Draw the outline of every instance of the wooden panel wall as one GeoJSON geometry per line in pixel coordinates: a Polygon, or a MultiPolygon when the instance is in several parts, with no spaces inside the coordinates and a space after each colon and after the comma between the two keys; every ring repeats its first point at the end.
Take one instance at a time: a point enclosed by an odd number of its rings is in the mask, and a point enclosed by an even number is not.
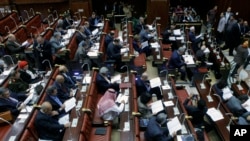
{"type": "Polygon", "coordinates": [[[159,17],[162,19],[158,22],[161,23],[162,30],[163,28],[164,30],[166,26],[167,28],[168,20],[169,4],[169,0],[147,0],[147,23],[149,23],[149,24],[153,22],[155,18],[155,17],[159,17]]]}

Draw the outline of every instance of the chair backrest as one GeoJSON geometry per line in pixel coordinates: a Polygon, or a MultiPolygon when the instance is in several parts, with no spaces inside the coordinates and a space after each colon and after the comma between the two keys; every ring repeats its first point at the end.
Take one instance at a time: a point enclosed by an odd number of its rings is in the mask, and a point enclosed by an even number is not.
{"type": "Polygon", "coordinates": [[[10,111],[5,111],[7,112],[1,112],[0,115],[0,123],[5,123],[12,124],[10,123],[13,119],[12,115],[10,111]]]}

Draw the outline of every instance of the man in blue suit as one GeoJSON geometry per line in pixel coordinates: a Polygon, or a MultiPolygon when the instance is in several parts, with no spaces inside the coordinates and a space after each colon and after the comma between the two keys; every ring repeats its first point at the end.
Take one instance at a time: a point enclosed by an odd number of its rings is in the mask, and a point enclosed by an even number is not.
{"type": "Polygon", "coordinates": [[[189,28],[191,29],[190,30],[188,34],[189,38],[189,41],[191,41],[191,45],[194,52],[195,54],[197,50],[199,50],[198,44],[201,42],[201,38],[199,37],[200,38],[196,38],[195,31],[195,27],[193,26],[189,28]]]}
{"type": "Polygon", "coordinates": [[[181,80],[187,80],[185,79],[186,75],[186,73],[185,69],[186,71],[185,67],[186,65],[182,56],[185,52],[185,47],[179,47],[178,50],[173,51],[173,52],[170,59],[168,63],[168,68],[171,69],[176,69],[176,67],[181,74],[181,80]]]}
{"type": "Polygon", "coordinates": [[[53,84],[53,87],[54,85],[57,89],[58,94],[57,92],[57,94],[59,99],[63,102],[67,100],[73,96],[73,94],[70,90],[65,84],[65,82],[64,84],[65,80],[63,76],[59,74],[60,75],[57,75],[53,84]]]}

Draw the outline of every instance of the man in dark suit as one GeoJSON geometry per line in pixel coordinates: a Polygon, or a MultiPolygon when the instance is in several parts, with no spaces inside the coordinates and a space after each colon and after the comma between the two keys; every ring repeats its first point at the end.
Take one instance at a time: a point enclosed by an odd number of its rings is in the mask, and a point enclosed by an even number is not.
{"type": "Polygon", "coordinates": [[[139,32],[140,40],[141,43],[146,41],[150,41],[154,38],[153,37],[150,33],[149,27],[147,26],[145,26],[144,30],[141,30],[140,34],[139,32]]]}
{"type": "Polygon", "coordinates": [[[174,51],[173,52],[169,60],[167,68],[168,67],[170,69],[176,69],[176,67],[181,74],[181,80],[185,80],[184,81],[186,80],[185,76],[186,78],[186,73],[185,69],[186,71],[185,67],[186,65],[182,56],[185,52],[185,48],[183,47],[179,47],[179,49],[174,51]]]}
{"type": "Polygon", "coordinates": [[[59,124],[59,122],[50,115],[53,115],[52,110],[52,106],[49,102],[45,102],[41,105],[41,109],[36,116],[35,121],[34,120],[36,131],[37,129],[39,139],[47,140],[60,141],[61,141],[64,134],[65,128],[70,127],[70,122],[63,125],[64,124],[59,124]]]}
{"type": "Polygon", "coordinates": [[[80,26],[79,29],[80,30],[76,32],[76,41],[78,46],[80,42],[84,40],[85,41],[90,38],[85,34],[85,30],[84,26],[80,26]]]}
{"type": "Polygon", "coordinates": [[[109,71],[107,67],[102,67],[99,72],[96,78],[96,81],[98,93],[103,94],[107,91],[106,90],[113,86],[114,89],[118,92],[119,92],[119,84],[115,83],[111,83],[110,78],[108,75],[108,71],[109,71]]]}
{"type": "Polygon", "coordinates": [[[35,57],[36,63],[38,67],[39,70],[44,71],[46,70],[46,67],[49,67],[50,69],[50,65],[54,66],[53,65],[51,45],[49,41],[45,40],[42,36],[38,36],[33,46],[33,52],[35,57]],[[47,60],[51,63],[49,64],[44,62],[43,64],[44,59],[45,60],[47,60]]]}
{"type": "Polygon", "coordinates": [[[92,31],[97,28],[98,28],[97,24],[102,21],[101,20],[98,16],[97,16],[95,12],[92,12],[92,14],[90,18],[89,17],[89,21],[90,27],[89,27],[91,31],[92,31]]]}
{"type": "Polygon", "coordinates": [[[191,45],[194,52],[195,54],[197,50],[199,50],[198,44],[201,42],[201,38],[199,37],[200,38],[196,38],[195,31],[195,27],[193,26],[189,28],[191,29],[190,30],[188,34],[189,38],[189,41],[191,41],[191,45]]]}
{"type": "Polygon", "coordinates": [[[124,52],[121,53],[121,50],[122,46],[120,44],[120,40],[117,38],[118,39],[114,39],[114,41],[110,43],[109,44],[107,50],[107,59],[110,60],[114,60],[115,62],[117,71],[121,71],[120,69],[124,64],[121,59],[122,59],[122,55],[126,53],[124,52]]]}
{"type": "Polygon", "coordinates": [[[114,34],[115,34],[113,30],[111,31],[110,32],[110,33],[105,36],[105,48],[107,48],[109,44],[109,43],[113,42],[114,38],[114,34]]]}
{"type": "Polygon", "coordinates": [[[57,89],[58,94],[57,92],[57,94],[60,100],[63,102],[67,100],[73,96],[73,94],[72,94],[70,89],[66,86],[64,82],[65,82],[65,80],[63,76],[59,74],[56,76],[56,78],[53,84],[57,89]]]}
{"type": "Polygon", "coordinates": [[[56,112],[55,113],[55,116],[58,117],[62,116],[66,114],[64,109],[65,107],[65,106],[62,101],[58,98],[57,93],[57,88],[54,86],[52,85],[48,87],[46,91],[46,95],[47,93],[45,100],[46,101],[50,102],[52,106],[52,111],[56,112]]]}
{"type": "Polygon", "coordinates": [[[63,25],[62,25],[64,30],[69,29],[73,27],[73,20],[71,18],[70,13],[66,13],[64,18],[63,21],[63,25]]]}
{"type": "Polygon", "coordinates": [[[146,141],[174,141],[173,136],[175,136],[175,133],[172,135],[169,134],[169,131],[166,125],[167,121],[167,115],[163,113],[160,113],[156,116],[152,116],[149,121],[145,132],[144,134],[146,141]]]}
{"type": "Polygon", "coordinates": [[[145,26],[144,17],[139,17],[139,21],[135,24],[134,29],[134,34],[138,34],[142,31],[140,30],[144,30],[146,25],[145,26]]]}
{"type": "Polygon", "coordinates": [[[77,84],[75,80],[70,74],[66,66],[65,65],[61,65],[59,68],[59,74],[61,74],[64,78],[65,82],[64,80],[65,85],[70,89],[73,88],[73,89],[77,88],[77,85],[75,84],[77,84]]]}
{"type": "Polygon", "coordinates": [[[8,89],[1,87],[0,88],[0,112],[10,111],[13,116],[16,117],[17,117],[20,112],[21,109],[24,108],[24,105],[17,100],[17,99],[10,97],[10,93],[8,89]]]}

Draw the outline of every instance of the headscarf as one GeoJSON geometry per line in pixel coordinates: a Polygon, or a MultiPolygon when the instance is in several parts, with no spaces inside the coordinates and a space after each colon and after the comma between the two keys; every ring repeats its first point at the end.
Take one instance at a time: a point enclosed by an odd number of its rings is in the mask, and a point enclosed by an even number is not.
{"type": "Polygon", "coordinates": [[[105,111],[112,107],[117,103],[115,103],[116,97],[116,91],[113,89],[111,88],[107,90],[106,91],[105,93],[99,101],[97,106],[98,106],[99,115],[101,116],[106,113],[105,112],[105,111]]]}

